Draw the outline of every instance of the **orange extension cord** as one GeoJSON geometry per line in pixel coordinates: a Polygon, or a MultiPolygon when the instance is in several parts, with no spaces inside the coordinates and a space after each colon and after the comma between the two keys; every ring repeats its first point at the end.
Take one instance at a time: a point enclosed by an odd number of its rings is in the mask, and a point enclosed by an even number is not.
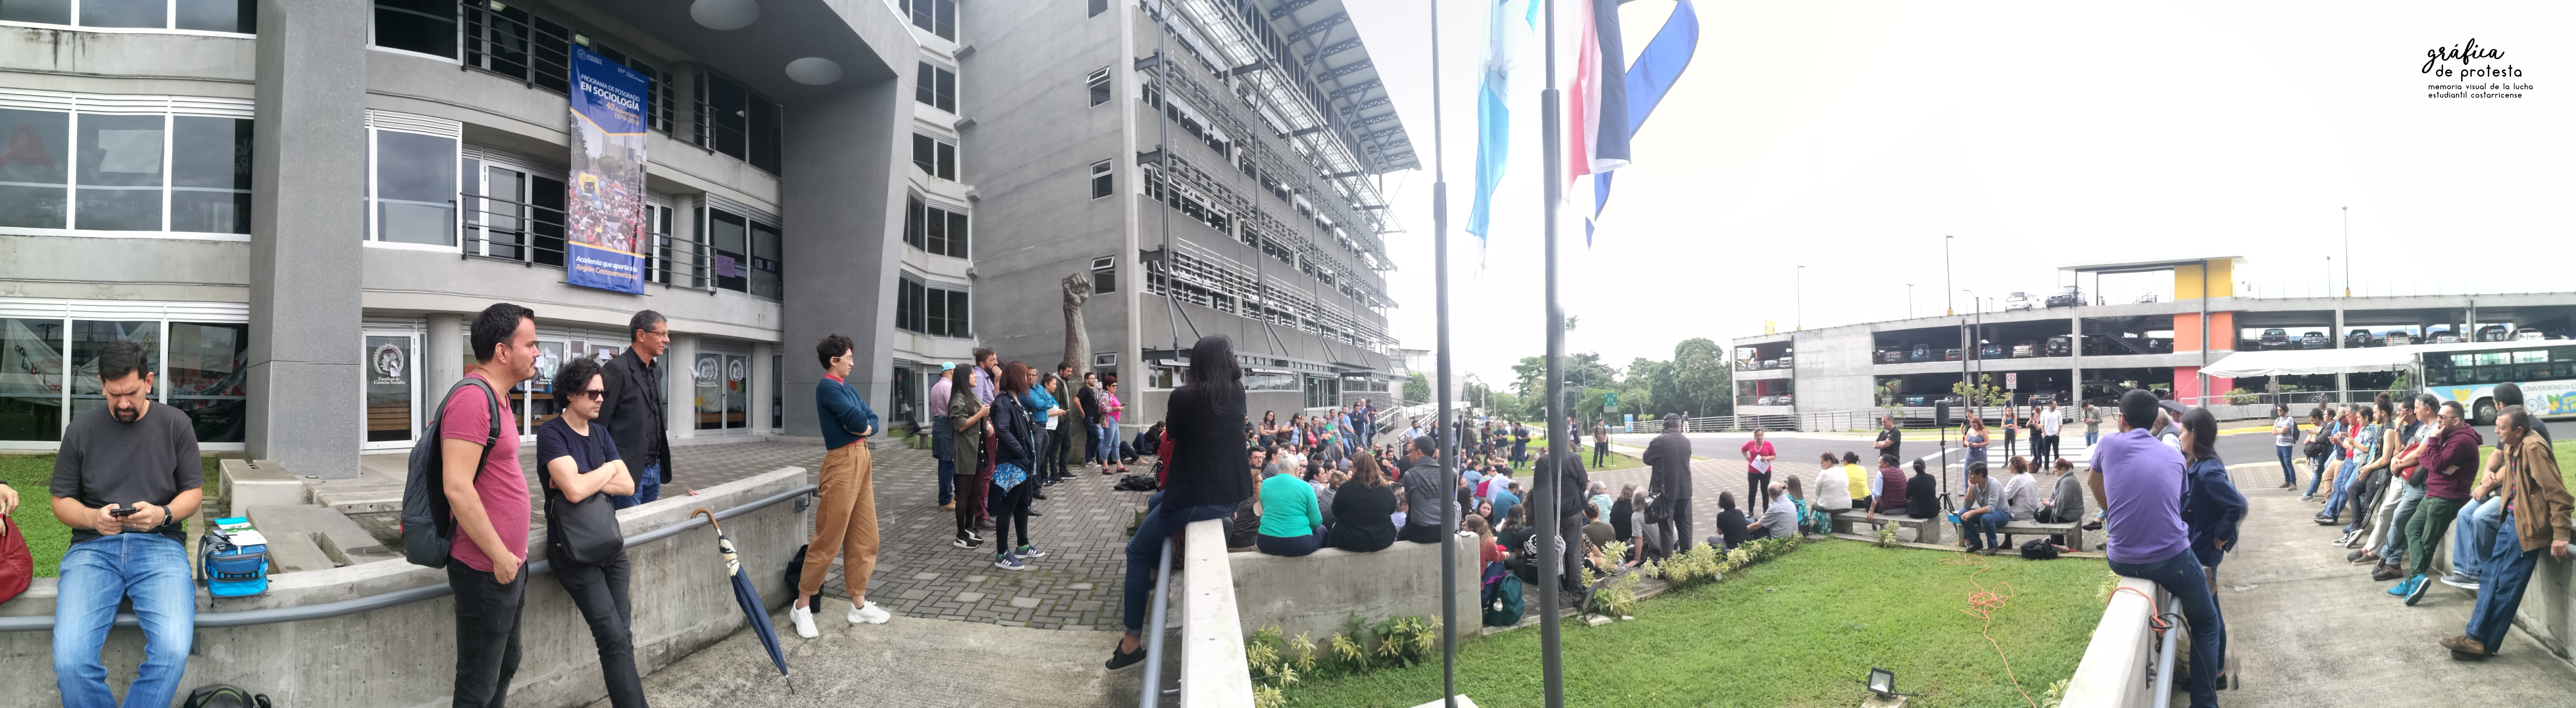
{"type": "MultiPolygon", "coordinates": [[[[1976,577],[1991,567],[1983,556],[1974,556],[1961,553],[1955,558],[1940,562],[1945,565],[1972,565],[1978,568],[1969,575],[1970,582],[1978,588],[1967,597],[1968,607],[1961,609],[1964,613],[1982,620],[1980,633],[1994,647],[2006,670],[2008,677],[2032,708],[2038,708],[2036,702],[2020,684],[2000,646],[1987,631],[1991,624],[1992,615],[2003,608],[2010,599],[2010,595],[1988,590],[1985,586],[1977,582],[1976,577]]],[[[1998,582],[1997,590],[2010,591],[2012,586],[2007,582],[1998,582]]]]}

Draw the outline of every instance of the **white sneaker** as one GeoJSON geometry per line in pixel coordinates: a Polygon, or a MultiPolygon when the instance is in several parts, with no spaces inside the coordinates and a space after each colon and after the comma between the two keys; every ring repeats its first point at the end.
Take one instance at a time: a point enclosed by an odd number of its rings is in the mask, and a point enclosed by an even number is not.
{"type": "Polygon", "coordinates": [[[812,639],[819,637],[819,632],[814,624],[813,615],[810,608],[802,607],[791,607],[790,617],[797,633],[801,638],[812,639]]]}
{"type": "Polygon", "coordinates": [[[852,608],[848,615],[849,623],[855,625],[862,623],[875,624],[882,624],[890,620],[890,613],[880,608],[877,604],[870,601],[852,608]]]}

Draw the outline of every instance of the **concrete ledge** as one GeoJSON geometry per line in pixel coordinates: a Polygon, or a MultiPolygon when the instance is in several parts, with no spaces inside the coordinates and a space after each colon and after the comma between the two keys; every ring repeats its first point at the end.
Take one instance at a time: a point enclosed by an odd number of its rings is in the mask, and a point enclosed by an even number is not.
{"type": "Polygon", "coordinates": [[[381,542],[340,512],[329,507],[306,505],[235,506],[240,515],[248,516],[265,537],[296,536],[317,544],[321,552],[340,566],[400,559],[400,555],[384,547],[381,542]]]}
{"type": "Polygon", "coordinates": [[[1892,523],[1902,527],[1912,528],[1917,531],[1917,543],[1936,545],[1942,543],[1943,531],[1949,524],[1945,515],[1929,519],[1915,519],[1903,516],[1880,515],[1872,519],[1863,512],[1844,511],[1835,513],[1832,518],[1832,529],[1838,534],[1856,534],[1858,526],[1867,525],[1874,529],[1879,525],[1892,523]]]}
{"type": "Polygon", "coordinates": [[[1176,648],[1181,654],[1182,675],[1180,705],[1186,708],[1247,708],[1254,705],[1253,687],[1244,648],[1244,633],[1239,626],[1234,582],[1224,546],[1224,528],[1219,520],[1206,520],[1187,524],[1186,565],[1182,570],[1184,584],[1175,584],[1172,590],[1182,592],[1183,615],[1182,644],[1176,648]]]}
{"type": "MultiPolygon", "coordinates": [[[[430,707],[449,704],[454,648],[453,599],[441,597],[339,617],[282,624],[199,628],[182,687],[222,681],[271,696],[281,705],[430,707]]],[[[626,549],[631,567],[632,632],[638,669],[648,674],[745,626],[714,542],[715,532],[703,527],[626,549]]],[[[590,631],[560,584],[550,574],[529,574],[522,629],[523,659],[510,693],[514,705],[549,707],[585,706],[606,696],[590,631]]],[[[272,575],[268,594],[215,602],[200,592],[196,605],[200,614],[327,604],[396,590],[446,584],[446,571],[393,562],[374,562],[328,570],[272,575]]],[[[807,516],[788,501],[722,522],[772,610],[786,603],[793,591],[773,582],[807,534],[807,516]]],[[[806,469],[791,467],[701,490],[702,496],[669,498],[618,512],[627,536],[685,521],[692,508],[727,509],[804,486],[806,469]]],[[[51,631],[0,632],[0,665],[26,669],[0,673],[0,695],[14,696],[9,704],[50,705],[59,702],[51,669],[51,631]]],[[[122,692],[142,658],[143,637],[137,628],[116,628],[102,652],[111,687],[122,692]]],[[[57,580],[44,577],[19,598],[0,604],[0,616],[52,615],[57,594],[57,580]]],[[[542,535],[531,534],[531,561],[544,556],[542,535]]]]}
{"type": "Polygon", "coordinates": [[[273,533],[262,531],[268,542],[266,548],[272,567],[272,576],[279,573],[322,571],[340,567],[341,563],[330,557],[307,533],[273,533]]]}
{"type": "Polygon", "coordinates": [[[272,460],[259,460],[223,459],[220,463],[220,491],[229,508],[236,510],[255,505],[290,505],[306,503],[304,485],[281,464],[272,460]]]}
{"type": "MultiPolygon", "coordinates": [[[[1384,550],[1363,553],[1329,548],[1304,557],[1283,557],[1254,552],[1227,553],[1243,628],[1246,634],[1277,624],[1287,638],[1305,634],[1317,642],[1339,629],[1352,613],[1371,623],[1394,616],[1419,615],[1436,621],[1441,618],[1440,546],[1399,540],[1384,550]]],[[[1464,640],[1481,635],[1474,630],[1481,625],[1480,596],[1481,565],[1472,534],[1462,534],[1457,550],[1455,601],[1460,620],[1446,629],[1464,640]]]]}
{"type": "Polygon", "coordinates": [[[2060,704],[2072,708],[2148,708],[2154,705],[2153,687],[2144,680],[2157,658],[2153,650],[2153,633],[2146,621],[2167,598],[2151,581],[2122,576],[2119,587],[2139,592],[2115,591],[2060,704]]]}

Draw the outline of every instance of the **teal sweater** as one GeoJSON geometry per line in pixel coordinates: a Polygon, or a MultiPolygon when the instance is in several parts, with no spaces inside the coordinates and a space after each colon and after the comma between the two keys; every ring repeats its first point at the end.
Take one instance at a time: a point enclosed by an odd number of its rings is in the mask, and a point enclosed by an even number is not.
{"type": "Polygon", "coordinates": [[[1259,491],[1263,511],[1261,517],[1260,535],[1285,538],[1321,533],[1322,517],[1317,498],[1311,485],[1291,474],[1277,474],[1260,484],[1259,491]]]}

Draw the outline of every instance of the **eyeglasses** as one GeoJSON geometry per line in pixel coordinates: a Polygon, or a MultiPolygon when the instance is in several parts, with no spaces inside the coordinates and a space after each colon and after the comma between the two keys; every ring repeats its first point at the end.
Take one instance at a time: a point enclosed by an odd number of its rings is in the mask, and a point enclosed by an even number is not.
{"type": "Polygon", "coordinates": [[[606,391],[602,389],[595,388],[583,390],[573,392],[573,395],[587,397],[594,400],[599,400],[604,399],[606,391]]]}

